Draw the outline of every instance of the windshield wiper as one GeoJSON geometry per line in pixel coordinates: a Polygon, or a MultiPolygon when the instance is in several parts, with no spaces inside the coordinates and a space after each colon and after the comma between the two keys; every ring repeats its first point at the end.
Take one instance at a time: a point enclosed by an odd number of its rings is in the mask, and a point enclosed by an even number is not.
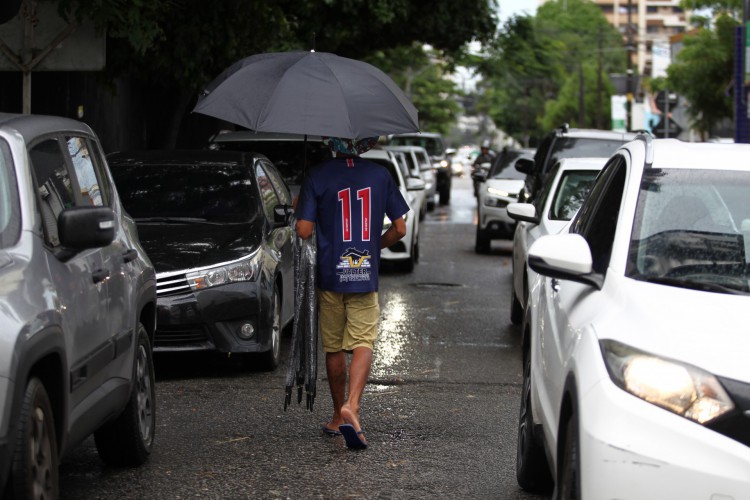
{"type": "Polygon", "coordinates": [[[725,293],[739,295],[749,295],[750,293],[746,291],[714,283],[701,282],[667,277],[651,276],[642,276],[638,279],[651,283],[662,284],[683,288],[703,291],[725,293]]]}

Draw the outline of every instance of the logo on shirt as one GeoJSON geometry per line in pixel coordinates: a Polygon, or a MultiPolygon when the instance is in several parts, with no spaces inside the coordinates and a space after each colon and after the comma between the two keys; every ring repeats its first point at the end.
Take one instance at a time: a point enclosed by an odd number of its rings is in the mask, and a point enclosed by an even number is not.
{"type": "Polygon", "coordinates": [[[359,250],[350,246],[340,257],[340,260],[336,267],[338,271],[339,282],[364,281],[370,281],[370,276],[371,264],[370,260],[371,256],[368,250],[359,250]]]}

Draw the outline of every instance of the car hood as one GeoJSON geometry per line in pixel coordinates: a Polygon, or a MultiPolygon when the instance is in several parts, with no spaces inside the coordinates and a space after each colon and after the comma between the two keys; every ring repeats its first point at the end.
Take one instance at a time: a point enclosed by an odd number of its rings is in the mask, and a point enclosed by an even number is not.
{"type": "Polygon", "coordinates": [[[141,222],[137,223],[138,232],[141,243],[153,264],[157,272],[168,272],[208,266],[241,258],[253,252],[261,244],[263,227],[261,219],[257,217],[251,221],[238,223],[171,223],[141,222]]]}
{"type": "Polygon", "coordinates": [[[649,283],[618,276],[616,282],[617,295],[614,302],[619,305],[603,323],[594,325],[600,338],[610,338],[639,349],[696,366],[716,375],[750,383],[750,331],[750,296],[706,292],[649,283]]]}
{"type": "Polygon", "coordinates": [[[512,194],[518,194],[524,185],[524,180],[510,179],[488,179],[485,184],[486,188],[492,188],[512,194]]]}

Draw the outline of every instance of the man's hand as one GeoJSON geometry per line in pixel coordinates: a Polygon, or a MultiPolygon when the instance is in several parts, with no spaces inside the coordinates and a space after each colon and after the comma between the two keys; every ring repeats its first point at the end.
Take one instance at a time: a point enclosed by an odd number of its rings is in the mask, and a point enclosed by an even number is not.
{"type": "Polygon", "coordinates": [[[381,249],[386,248],[396,243],[406,235],[406,223],[402,217],[392,221],[391,227],[382,235],[380,247],[381,249]]]}
{"type": "Polygon", "coordinates": [[[299,237],[304,240],[308,239],[312,236],[314,227],[314,223],[310,221],[304,220],[298,220],[296,224],[296,232],[299,237]]]}

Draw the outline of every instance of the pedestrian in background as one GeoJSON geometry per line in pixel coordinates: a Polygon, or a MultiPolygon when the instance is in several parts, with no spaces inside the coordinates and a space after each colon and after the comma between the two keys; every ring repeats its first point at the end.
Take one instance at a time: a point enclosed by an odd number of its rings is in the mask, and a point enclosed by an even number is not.
{"type": "Polygon", "coordinates": [[[358,156],[377,144],[377,137],[355,140],[327,137],[323,139],[335,154],[334,158],[311,168],[302,185],[296,209],[296,232],[303,239],[309,239],[315,230],[317,246],[318,294],[320,333],[326,358],[326,368],[333,404],[333,414],[330,421],[323,424],[322,431],[329,435],[343,435],[349,448],[366,448],[367,444],[360,422],[360,402],[372,365],[374,343],[377,337],[380,308],[378,302],[378,273],[381,249],[392,245],[406,235],[406,225],[403,217],[410,209],[387,169],[358,156]],[[383,233],[384,214],[391,220],[391,226],[383,233]],[[352,354],[347,372],[347,353],[352,354]]]}

